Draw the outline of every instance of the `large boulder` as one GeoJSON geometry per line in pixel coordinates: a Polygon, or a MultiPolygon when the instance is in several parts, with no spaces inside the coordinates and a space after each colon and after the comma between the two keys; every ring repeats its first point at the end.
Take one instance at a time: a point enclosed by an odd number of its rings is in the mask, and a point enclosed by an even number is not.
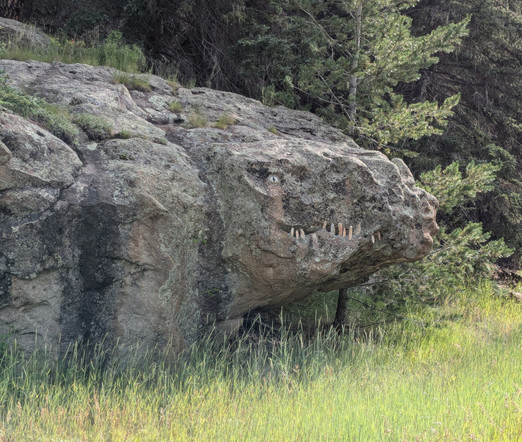
{"type": "Polygon", "coordinates": [[[51,44],[51,40],[47,37],[43,31],[33,26],[24,24],[18,21],[6,18],[0,17],[0,42],[6,44],[11,44],[34,49],[47,49],[51,44]]]}
{"type": "Polygon", "coordinates": [[[243,315],[254,308],[281,305],[316,293],[360,284],[376,271],[391,264],[421,259],[430,250],[437,227],[435,220],[436,200],[417,186],[402,160],[389,161],[383,154],[358,148],[352,140],[311,114],[282,108],[269,108],[256,101],[233,94],[201,88],[173,88],[159,77],[142,76],[151,90],[133,90],[115,82],[117,72],[109,68],[3,60],[0,65],[15,87],[68,109],[72,115],[87,114],[106,124],[106,139],[93,137],[85,123],[76,144],[69,146],[38,125],[5,110],[0,115],[0,333],[12,333],[24,348],[32,349],[36,339],[59,350],[76,341],[172,346],[177,351],[195,340],[209,325],[238,326],[243,315]]]}

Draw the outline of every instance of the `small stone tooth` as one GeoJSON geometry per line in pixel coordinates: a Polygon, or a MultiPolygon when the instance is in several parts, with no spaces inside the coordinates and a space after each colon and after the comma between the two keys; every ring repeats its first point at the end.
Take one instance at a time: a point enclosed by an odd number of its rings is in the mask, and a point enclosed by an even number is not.
{"type": "Polygon", "coordinates": [[[311,238],[313,248],[314,247],[318,247],[318,238],[316,233],[312,233],[310,236],[311,238]]]}
{"type": "Polygon", "coordinates": [[[348,235],[348,239],[351,240],[353,235],[353,226],[350,225],[349,228],[348,235]]]}
{"type": "Polygon", "coordinates": [[[297,229],[295,229],[295,235],[296,239],[299,239],[299,230],[297,229]]]}
{"type": "Polygon", "coordinates": [[[293,238],[294,234],[294,228],[292,227],[290,231],[290,234],[293,238]]]}
{"type": "Polygon", "coordinates": [[[300,229],[300,238],[303,239],[305,238],[305,233],[303,229],[300,229]]]}
{"type": "Polygon", "coordinates": [[[372,244],[376,243],[375,242],[375,237],[372,233],[371,238],[372,244]]]}
{"type": "Polygon", "coordinates": [[[338,223],[338,233],[340,237],[342,234],[343,228],[342,223],[338,223]]]}
{"type": "Polygon", "coordinates": [[[335,236],[335,227],[333,223],[332,223],[330,227],[330,232],[334,234],[335,236]]]}
{"type": "Polygon", "coordinates": [[[346,238],[346,229],[347,228],[343,227],[343,233],[342,234],[343,238],[346,238]]]}
{"type": "Polygon", "coordinates": [[[381,234],[379,230],[377,233],[377,240],[380,241],[381,239],[381,234]]]}
{"type": "Polygon", "coordinates": [[[327,226],[327,221],[324,221],[323,226],[323,230],[326,230],[327,226]]]}
{"type": "Polygon", "coordinates": [[[356,228],[355,233],[356,236],[359,236],[361,233],[361,224],[359,223],[356,228]]]}

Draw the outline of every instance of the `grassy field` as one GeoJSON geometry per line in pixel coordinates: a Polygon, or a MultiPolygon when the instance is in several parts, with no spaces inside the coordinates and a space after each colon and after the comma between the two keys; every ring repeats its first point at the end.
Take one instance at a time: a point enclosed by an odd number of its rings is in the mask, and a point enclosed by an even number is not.
{"type": "Polygon", "coordinates": [[[342,337],[331,331],[309,338],[283,330],[275,339],[274,334],[252,333],[236,342],[215,346],[205,342],[177,361],[155,361],[145,356],[143,363],[128,364],[115,360],[101,371],[103,355],[83,365],[74,354],[70,362],[44,360],[39,355],[23,361],[15,351],[6,351],[1,363],[0,392],[0,439],[7,440],[307,440],[522,440],[522,309],[520,304],[496,292],[486,284],[477,289],[464,291],[442,305],[409,313],[409,320],[385,325],[362,334],[348,333],[342,337]]]}

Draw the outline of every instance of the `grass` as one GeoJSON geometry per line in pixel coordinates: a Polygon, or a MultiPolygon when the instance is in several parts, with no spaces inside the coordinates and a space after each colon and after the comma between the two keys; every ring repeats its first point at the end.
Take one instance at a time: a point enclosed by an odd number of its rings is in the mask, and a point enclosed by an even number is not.
{"type": "Polygon", "coordinates": [[[59,106],[48,103],[41,99],[30,95],[11,87],[8,83],[8,76],[0,76],[0,106],[26,118],[30,119],[43,126],[54,135],[69,144],[73,144],[77,141],[78,131],[76,126],[71,122],[71,118],[67,111],[59,106]]]}
{"type": "Polygon", "coordinates": [[[183,105],[178,101],[172,101],[169,106],[169,110],[172,112],[177,113],[181,112],[183,108],[183,105]]]}
{"type": "Polygon", "coordinates": [[[50,360],[37,355],[24,359],[14,349],[7,352],[1,361],[0,394],[0,439],[15,440],[331,440],[516,440],[522,438],[522,361],[520,354],[522,313],[520,304],[498,295],[488,284],[462,293],[441,306],[412,314],[412,320],[395,323],[358,335],[354,332],[342,337],[330,330],[312,338],[283,329],[278,335],[257,330],[236,341],[213,345],[208,341],[194,347],[183,357],[169,363],[166,358],[153,359],[145,355],[140,363],[115,359],[102,370],[106,355],[101,351],[96,358],[84,362],[74,349],[68,362],[50,360]]]}
{"type": "Polygon", "coordinates": [[[99,116],[91,114],[83,113],[74,115],[72,121],[80,127],[87,135],[90,140],[100,141],[111,137],[112,127],[105,119],[99,116]]]}
{"type": "Polygon", "coordinates": [[[190,128],[201,128],[206,126],[208,122],[207,118],[204,116],[196,112],[192,112],[189,116],[187,123],[190,128]]]}
{"type": "Polygon", "coordinates": [[[195,78],[190,78],[192,79],[188,79],[183,85],[186,89],[192,89],[196,87],[196,84],[197,82],[195,78]]]}
{"type": "Polygon", "coordinates": [[[167,85],[171,88],[171,91],[173,95],[177,95],[179,88],[181,87],[177,79],[174,79],[170,78],[160,75],[161,76],[164,78],[168,78],[165,80],[167,85]]]}
{"type": "Polygon", "coordinates": [[[28,60],[33,60],[45,62],[81,63],[96,66],[109,66],[125,72],[143,72],[146,67],[145,57],[141,49],[137,46],[124,44],[122,34],[117,31],[112,31],[104,41],[99,42],[87,43],[61,37],[51,38],[52,42],[51,46],[45,49],[40,49],[32,47],[19,41],[10,41],[0,47],[0,58],[23,61],[28,60]]]}
{"type": "Polygon", "coordinates": [[[153,139],[153,142],[157,144],[166,145],[168,144],[168,140],[165,138],[161,137],[157,137],[153,139]]]}
{"type": "Polygon", "coordinates": [[[121,130],[118,135],[119,138],[124,139],[129,139],[135,136],[133,133],[127,130],[121,130]]]}
{"type": "Polygon", "coordinates": [[[48,103],[42,99],[33,96],[11,87],[8,83],[9,79],[5,75],[0,77],[0,106],[26,118],[32,120],[41,125],[54,135],[67,143],[72,145],[77,142],[78,134],[78,126],[86,133],[89,139],[99,141],[105,139],[110,138],[112,129],[111,125],[101,117],[95,115],[83,113],[72,116],[65,108],[54,104],[48,103]]]}
{"type": "Polygon", "coordinates": [[[145,92],[151,92],[151,87],[149,79],[132,75],[127,75],[129,74],[123,72],[119,72],[113,76],[112,81],[115,84],[122,84],[128,88],[126,89],[133,90],[137,90],[145,92]]]}
{"type": "Polygon", "coordinates": [[[231,115],[227,113],[223,113],[213,125],[214,128],[223,129],[223,130],[229,128],[227,127],[236,123],[236,119],[231,115]]]}

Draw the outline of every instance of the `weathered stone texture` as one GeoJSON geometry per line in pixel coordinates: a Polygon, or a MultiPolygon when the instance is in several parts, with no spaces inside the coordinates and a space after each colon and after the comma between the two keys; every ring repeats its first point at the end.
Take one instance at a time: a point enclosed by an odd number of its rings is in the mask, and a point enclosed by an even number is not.
{"type": "Polygon", "coordinates": [[[407,167],[399,160],[389,161],[382,153],[360,150],[353,141],[309,113],[266,107],[259,102],[236,95],[202,88],[172,90],[161,78],[149,77],[151,92],[134,91],[112,83],[114,69],[75,65],[0,61],[0,68],[8,73],[14,86],[68,108],[71,113],[90,113],[104,118],[111,128],[112,139],[92,143],[84,133],[76,146],[68,146],[41,127],[7,111],[0,111],[0,333],[12,331],[25,348],[32,349],[36,332],[41,341],[62,350],[73,341],[155,345],[171,345],[177,351],[196,339],[208,324],[216,322],[228,328],[237,327],[243,314],[254,308],[280,305],[314,293],[359,284],[380,268],[398,262],[418,260],[429,252],[437,227],[435,221],[436,199],[417,187],[407,167]],[[234,118],[236,123],[223,130],[212,126],[224,113],[234,118]],[[190,120],[196,114],[207,120],[206,127],[191,127],[190,120]],[[182,106],[181,112],[169,112],[169,104],[177,100],[182,106]]]}
{"type": "Polygon", "coordinates": [[[4,17],[0,17],[0,42],[5,44],[9,43],[31,47],[35,49],[47,49],[51,44],[51,40],[47,37],[43,31],[33,26],[27,25],[15,20],[9,19],[4,17]]]}

